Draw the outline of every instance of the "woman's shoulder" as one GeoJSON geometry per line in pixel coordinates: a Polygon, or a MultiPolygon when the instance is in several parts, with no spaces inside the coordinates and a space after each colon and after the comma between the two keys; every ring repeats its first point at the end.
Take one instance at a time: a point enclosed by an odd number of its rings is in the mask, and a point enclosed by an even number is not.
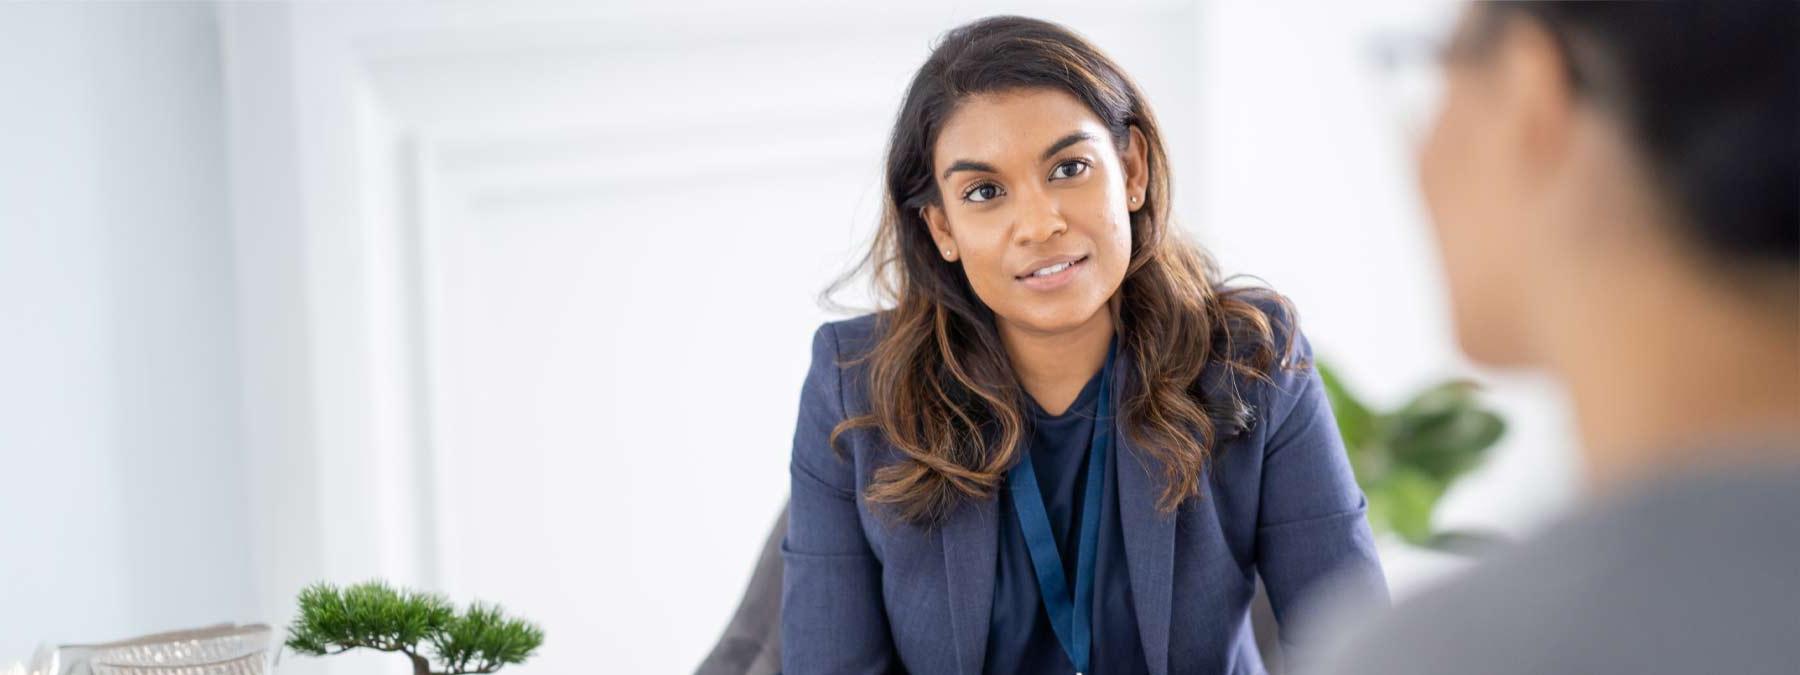
{"type": "Polygon", "coordinates": [[[879,313],[872,312],[841,319],[824,321],[815,330],[815,348],[829,348],[840,359],[855,358],[867,352],[875,341],[879,313]]]}
{"type": "Polygon", "coordinates": [[[871,312],[840,319],[822,321],[815,329],[812,342],[812,368],[820,374],[827,373],[833,374],[834,392],[839,394],[846,414],[854,414],[865,409],[866,391],[862,373],[867,367],[867,356],[879,340],[881,312],[871,312]]]}
{"type": "Polygon", "coordinates": [[[1299,311],[1289,297],[1267,286],[1247,286],[1224,289],[1220,292],[1222,297],[1250,311],[1227,312],[1219,328],[1233,332],[1235,352],[1232,356],[1240,358],[1248,355],[1245,350],[1253,351],[1262,346],[1272,346],[1278,355],[1288,352],[1290,347],[1297,348],[1303,339],[1299,324],[1299,311]]]}
{"type": "Polygon", "coordinates": [[[815,329],[812,346],[815,368],[829,368],[847,383],[856,381],[853,371],[866,366],[866,357],[879,340],[879,313],[866,313],[846,318],[824,321],[815,329]]]}
{"type": "Polygon", "coordinates": [[[1226,312],[1214,326],[1215,354],[1202,373],[1201,390],[1213,403],[1236,400],[1240,405],[1215,410],[1215,421],[1224,423],[1227,436],[1279,422],[1301,396],[1312,369],[1312,350],[1301,328],[1298,311],[1290,298],[1266,286],[1229,288],[1222,291],[1226,312]]]}
{"type": "Polygon", "coordinates": [[[1304,377],[1311,368],[1312,350],[1301,324],[1300,311],[1289,297],[1267,286],[1227,288],[1221,291],[1225,311],[1213,328],[1214,351],[1211,366],[1234,373],[1239,386],[1252,383],[1277,384],[1292,380],[1296,375],[1304,377]]]}

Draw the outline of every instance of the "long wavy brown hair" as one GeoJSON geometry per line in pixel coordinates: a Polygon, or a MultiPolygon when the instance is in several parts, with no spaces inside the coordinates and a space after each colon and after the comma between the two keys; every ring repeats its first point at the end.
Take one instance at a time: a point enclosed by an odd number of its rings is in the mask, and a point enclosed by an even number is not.
{"type": "Polygon", "coordinates": [[[1249,425],[1253,412],[1235,386],[1204,388],[1202,373],[1210,363],[1221,372],[1262,379],[1277,356],[1272,318],[1251,300],[1260,296],[1293,313],[1283,297],[1260,287],[1226,288],[1207,253],[1183,239],[1171,222],[1169,166],[1157,121],[1136,84],[1111,60],[1084,39],[1059,25],[1025,17],[997,16],[948,31],[913,78],[892,129],[885,162],[885,207],[872,243],[860,263],[824,291],[826,301],[852,278],[867,272],[880,304],[872,347],[839,366],[866,362],[869,410],[840,422],[829,436],[834,448],[843,432],[873,427],[899,452],[900,461],[876,469],[863,497],[908,522],[935,526],[963,500],[990,498],[1023,451],[1030,432],[1022,390],[997,332],[992,311],[978,299],[958,265],[939,258],[919,209],[942,201],[931,171],[937,134],[961,101],[972,95],[1022,88],[1056,88],[1074,95],[1106,124],[1116,148],[1123,150],[1134,125],[1147,141],[1147,204],[1130,215],[1131,253],[1125,279],[1109,307],[1132,366],[1119,405],[1120,422],[1131,441],[1161,465],[1160,510],[1169,512],[1200,492],[1202,472],[1219,440],[1249,425]]]}

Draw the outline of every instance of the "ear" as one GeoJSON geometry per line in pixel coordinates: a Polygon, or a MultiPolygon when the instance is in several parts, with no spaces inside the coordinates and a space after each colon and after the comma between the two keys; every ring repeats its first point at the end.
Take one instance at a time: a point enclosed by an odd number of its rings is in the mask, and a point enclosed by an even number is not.
{"type": "Polygon", "coordinates": [[[947,217],[941,205],[933,203],[920,209],[928,230],[937,248],[939,256],[948,261],[955,261],[959,253],[954,238],[951,234],[948,225],[947,217]]]}
{"type": "Polygon", "coordinates": [[[1125,177],[1125,185],[1128,209],[1134,212],[1147,203],[1147,187],[1149,176],[1147,161],[1148,142],[1138,125],[1130,125],[1126,147],[1121,154],[1125,177]]]}

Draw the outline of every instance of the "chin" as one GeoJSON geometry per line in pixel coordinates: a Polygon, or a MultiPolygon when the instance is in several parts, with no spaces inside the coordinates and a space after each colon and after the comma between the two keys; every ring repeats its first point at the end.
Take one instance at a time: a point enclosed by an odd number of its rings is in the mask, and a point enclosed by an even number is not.
{"type": "Polygon", "coordinates": [[[1469,317],[1459,313],[1456,319],[1456,336],[1459,348],[1467,358],[1481,366],[1499,368],[1531,367],[1536,365],[1519,338],[1506,328],[1506,324],[1493,317],[1469,317]]]}
{"type": "Polygon", "coordinates": [[[1076,329],[1091,320],[1096,312],[1106,310],[1104,301],[1096,305],[1085,300],[1068,299],[1052,302],[1040,298],[1022,301],[1018,310],[1005,316],[1008,320],[1021,327],[1040,333],[1056,333],[1076,329]]]}

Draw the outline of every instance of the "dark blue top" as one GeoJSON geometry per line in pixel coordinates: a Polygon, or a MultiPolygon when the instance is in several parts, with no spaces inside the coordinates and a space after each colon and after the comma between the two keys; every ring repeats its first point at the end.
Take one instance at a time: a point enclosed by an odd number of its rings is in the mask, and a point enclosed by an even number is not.
{"type": "MultiPolygon", "coordinates": [[[[1074,671],[1053,630],[1043,604],[1031,557],[1008,489],[1000,491],[999,539],[992,615],[983,673],[1070,673],[1074,671]]],[[[1067,578],[1072,585],[1078,558],[1079,532],[1088,456],[1101,380],[1097,371],[1065,412],[1052,416],[1026,395],[1032,429],[1029,449],[1067,578]]],[[[1133,608],[1120,521],[1116,480],[1103,486],[1095,569],[1091,673],[1107,675],[1134,675],[1147,672],[1133,608]]],[[[1106,453],[1107,476],[1118,476],[1115,451],[1106,453]]]]}

